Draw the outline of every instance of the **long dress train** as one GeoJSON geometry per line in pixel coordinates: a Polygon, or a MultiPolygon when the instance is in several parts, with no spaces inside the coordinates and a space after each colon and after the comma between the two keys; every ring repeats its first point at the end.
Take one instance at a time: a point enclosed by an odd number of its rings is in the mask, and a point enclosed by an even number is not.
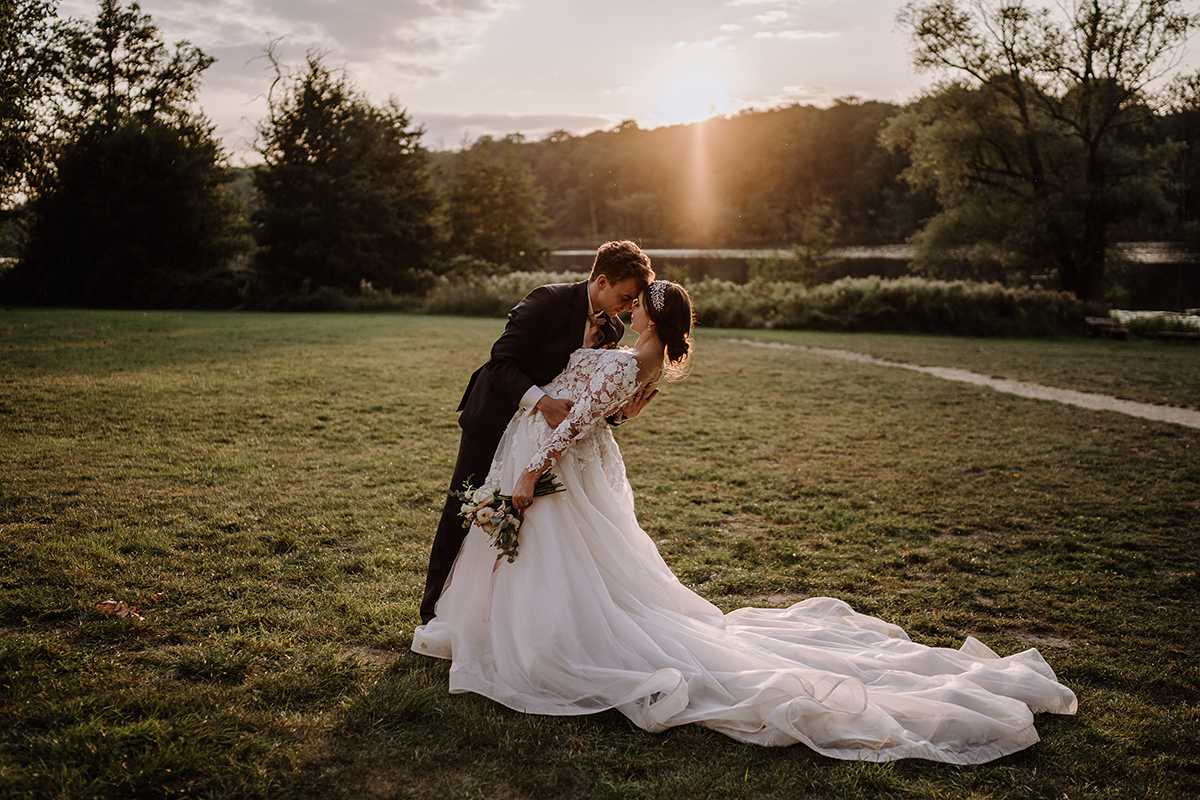
{"type": "Polygon", "coordinates": [[[546,391],[575,401],[572,413],[552,431],[539,413],[518,412],[506,430],[487,481],[509,494],[521,469],[550,467],[566,491],[537,499],[525,515],[518,558],[500,561],[485,532],[472,526],[430,623],[415,630],[413,651],[451,660],[450,692],[476,692],[521,712],[572,716],[616,708],[649,732],[695,722],[745,742],[776,746],[800,743],[834,758],[882,761],[913,757],[960,764],[985,762],[1038,742],[1032,712],[1075,713],[1077,701],[1034,648],[1003,658],[972,637],[959,650],[914,644],[899,627],[857,612],[834,598],[812,598],[783,609],[744,608],[726,614],[681,584],[635,519],[633,496],[618,447],[604,420],[637,390],[637,362],[628,350],[579,350],[546,391]]]}

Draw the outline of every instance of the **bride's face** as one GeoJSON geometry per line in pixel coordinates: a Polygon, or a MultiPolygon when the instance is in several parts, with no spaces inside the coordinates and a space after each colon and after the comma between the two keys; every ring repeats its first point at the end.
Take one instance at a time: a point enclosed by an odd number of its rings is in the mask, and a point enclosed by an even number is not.
{"type": "Polygon", "coordinates": [[[640,335],[648,328],[649,322],[648,314],[645,309],[646,294],[644,291],[633,303],[631,315],[631,327],[634,332],[640,335]]]}

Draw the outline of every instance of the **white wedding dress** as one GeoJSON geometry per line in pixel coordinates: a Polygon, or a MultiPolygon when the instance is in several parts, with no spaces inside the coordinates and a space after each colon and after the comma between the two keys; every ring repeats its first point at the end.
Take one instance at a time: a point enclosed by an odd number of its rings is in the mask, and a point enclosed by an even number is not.
{"type": "Polygon", "coordinates": [[[579,350],[546,392],[575,401],[572,414],[552,431],[539,413],[518,412],[506,430],[487,480],[508,495],[522,469],[548,467],[567,491],[534,500],[521,528],[519,554],[514,562],[499,561],[486,533],[472,526],[430,623],[415,629],[413,651],[451,660],[450,692],[477,692],[520,712],[572,716],[617,708],[647,732],[695,722],[745,742],[777,746],[800,742],[829,757],[877,761],[914,757],[959,764],[986,762],[1038,742],[1032,712],[1075,713],[1077,702],[1034,648],[1002,659],[972,637],[958,650],[914,644],[899,627],[859,613],[834,598],[811,598],[785,609],[742,608],[726,615],[679,582],[635,519],[634,501],[620,452],[605,420],[637,390],[637,362],[629,350],[579,350]]]}

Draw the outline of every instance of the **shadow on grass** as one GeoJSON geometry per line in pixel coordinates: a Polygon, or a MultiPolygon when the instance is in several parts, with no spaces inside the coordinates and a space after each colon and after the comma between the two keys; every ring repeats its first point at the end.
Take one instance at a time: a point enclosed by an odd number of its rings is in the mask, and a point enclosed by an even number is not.
{"type": "MultiPolygon", "coordinates": [[[[984,766],[966,767],[915,761],[878,764],[831,760],[800,746],[767,748],[745,745],[693,724],[659,734],[646,734],[616,710],[580,717],[552,717],[521,714],[474,694],[450,695],[446,692],[449,664],[405,652],[348,705],[322,742],[309,750],[284,795],[288,797],[424,798],[429,797],[565,798],[774,798],[961,797],[1043,791],[1054,785],[1056,797],[1073,797],[1071,767],[1054,761],[1070,749],[1038,747],[984,766]]],[[[1039,718],[1039,725],[1069,744],[1077,720],[1039,718]]]]}

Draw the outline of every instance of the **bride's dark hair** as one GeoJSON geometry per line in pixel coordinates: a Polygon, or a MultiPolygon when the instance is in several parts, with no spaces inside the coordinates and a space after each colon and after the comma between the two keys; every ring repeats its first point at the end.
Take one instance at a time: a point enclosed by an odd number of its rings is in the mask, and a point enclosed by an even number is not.
{"type": "Polygon", "coordinates": [[[693,347],[692,334],[694,314],[689,294],[683,286],[669,281],[659,280],[652,283],[645,293],[646,308],[649,319],[654,323],[659,340],[665,345],[668,364],[668,373],[675,378],[683,377],[686,373],[693,347]],[[655,303],[661,297],[661,310],[655,303]]]}

